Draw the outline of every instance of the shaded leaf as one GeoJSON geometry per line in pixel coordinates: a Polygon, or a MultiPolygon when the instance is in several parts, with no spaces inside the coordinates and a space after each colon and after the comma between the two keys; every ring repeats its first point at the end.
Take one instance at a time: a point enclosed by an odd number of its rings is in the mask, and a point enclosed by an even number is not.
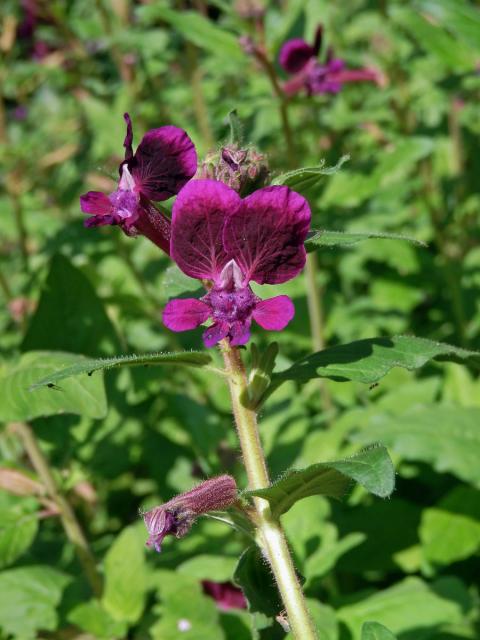
{"type": "Polygon", "coordinates": [[[0,495],[0,568],[2,569],[11,564],[27,550],[31,545],[37,533],[38,527],[37,509],[38,505],[36,500],[32,498],[21,498],[2,492],[0,495]]]}
{"type": "Polygon", "coordinates": [[[32,318],[22,345],[22,351],[44,349],[79,353],[91,356],[114,353],[118,343],[114,328],[107,315],[103,305],[88,278],[65,257],[58,254],[52,258],[48,275],[43,288],[37,310],[32,318]]]}
{"type": "Polygon", "coordinates": [[[427,246],[423,242],[414,238],[400,234],[383,232],[349,232],[322,230],[312,230],[309,235],[305,243],[306,251],[310,252],[322,247],[349,247],[362,241],[370,239],[381,239],[406,241],[419,246],[427,246]]]}
{"type": "Polygon", "coordinates": [[[74,365],[55,371],[32,384],[30,388],[32,390],[47,386],[72,377],[86,374],[89,376],[95,371],[127,366],[154,366],[167,364],[171,364],[191,366],[202,366],[211,362],[211,356],[205,353],[190,351],[192,352],[162,353],[158,353],[139,355],[128,355],[109,358],[91,359],[83,359],[74,365]]]}
{"type": "MultiPolygon", "coordinates": [[[[72,413],[94,418],[103,418],[108,410],[102,374],[94,379],[87,376],[81,379],[70,380],[63,385],[61,389],[51,388],[44,388],[33,394],[29,391],[32,385],[47,373],[62,367],[66,370],[80,368],[86,360],[83,356],[65,353],[35,351],[24,354],[18,361],[7,366],[5,374],[0,378],[0,419],[4,421],[21,421],[61,413],[72,413]]],[[[51,382],[47,381],[43,387],[51,382]]]]}
{"type": "Polygon", "coordinates": [[[234,575],[234,581],[242,590],[247,600],[250,612],[263,614],[269,617],[274,617],[280,613],[283,609],[278,590],[275,584],[273,576],[269,568],[258,547],[254,546],[250,546],[244,551],[239,560],[234,575]]]}
{"type": "Polygon", "coordinates": [[[480,353],[412,336],[397,336],[390,338],[371,338],[329,348],[311,355],[295,363],[288,369],[273,375],[273,385],[276,386],[286,380],[295,380],[303,383],[315,378],[328,378],[339,381],[354,381],[370,384],[382,379],[393,367],[400,367],[410,370],[418,369],[432,360],[443,360],[480,366],[480,353]]]}
{"type": "Polygon", "coordinates": [[[380,436],[385,444],[405,459],[430,463],[440,473],[449,472],[480,489],[480,468],[478,462],[480,458],[480,410],[476,408],[456,408],[443,406],[422,407],[397,417],[386,418],[377,424],[373,423],[356,435],[355,440],[364,444],[376,441],[380,436]]]}
{"type": "Polygon", "coordinates": [[[287,511],[299,500],[314,495],[322,495],[338,498],[345,493],[352,480],[359,483],[370,492],[381,497],[388,497],[394,489],[395,475],[393,466],[386,449],[380,445],[361,452],[351,458],[344,460],[315,464],[301,470],[290,470],[281,478],[275,482],[268,488],[248,491],[247,495],[260,497],[269,501],[273,517],[277,518],[287,511]]]}
{"type": "Polygon", "coordinates": [[[127,630],[127,625],[121,622],[115,621],[96,599],[80,604],[73,609],[68,615],[68,620],[84,631],[90,634],[96,638],[115,638],[124,637],[127,630]]]}

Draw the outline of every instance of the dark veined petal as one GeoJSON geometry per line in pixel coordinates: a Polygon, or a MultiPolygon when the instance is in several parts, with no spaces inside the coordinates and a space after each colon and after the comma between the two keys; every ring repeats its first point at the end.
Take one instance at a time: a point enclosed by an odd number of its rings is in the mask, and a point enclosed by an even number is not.
{"type": "Polygon", "coordinates": [[[90,191],[80,196],[80,203],[82,211],[89,214],[102,216],[103,215],[109,215],[112,211],[112,203],[105,193],[95,191],[90,191]]]}
{"type": "Polygon", "coordinates": [[[222,238],[225,221],[228,215],[238,211],[242,201],[236,192],[221,182],[210,180],[192,180],[180,192],[173,206],[172,217],[171,255],[181,270],[188,276],[199,279],[209,279],[218,280],[222,270],[228,261],[228,257],[225,251],[222,238]]]}
{"type": "Polygon", "coordinates": [[[175,126],[167,125],[147,132],[140,143],[134,156],[128,163],[138,189],[146,198],[156,201],[163,201],[177,194],[180,190],[195,174],[197,167],[197,156],[193,143],[185,131],[175,126]]]}
{"type": "Polygon", "coordinates": [[[206,347],[210,348],[216,345],[218,342],[226,337],[229,331],[229,326],[227,322],[216,322],[206,330],[203,334],[203,340],[206,347]]]}
{"type": "Polygon", "coordinates": [[[288,40],[281,48],[279,56],[279,64],[289,73],[296,73],[303,69],[311,57],[316,56],[315,49],[304,40],[299,38],[288,40]]]}
{"type": "Polygon", "coordinates": [[[295,313],[295,309],[293,303],[289,297],[285,295],[280,295],[257,303],[252,315],[255,321],[264,329],[274,331],[279,331],[284,329],[293,318],[295,313]]]}
{"type": "Polygon", "coordinates": [[[194,329],[207,320],[211,312],[209,307],[202,301],[193,298],[191,299],[175,299],[168,302],[163,312],[162,321],[171,331],[180,332],[194,329]]]}
{"type": "Polygon", "coordinates": [[[311,213],[307,201],[299,194],[284,186],[272,186],[258,190],[243,200],[241,208],[230,215],[224,228],[223,243],[225,249],[236,262],[245,276],[246,281],[253,280],[260,284],[278,284],[289,280],[297,275],[304,267],[306,256],[304,244],[310,225],[311,213]]]}

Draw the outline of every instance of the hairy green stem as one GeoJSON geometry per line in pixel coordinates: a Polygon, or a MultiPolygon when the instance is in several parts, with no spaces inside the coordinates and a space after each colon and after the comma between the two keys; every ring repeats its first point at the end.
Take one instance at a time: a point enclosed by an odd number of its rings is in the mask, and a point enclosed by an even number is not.
{"type": "MultiPolygon", "coordinates": [[[[294,566],[285,536],[280,522],[272,517],[268,501],[255,497],[255,519],[257,527],[257,541],[270,565],[276,580],[287,614],[290,627],[296,640],[317,640],[317,636],[294,566]]],[[[247,381],[246,374],[239,350],[224,340],[221,345],[231,396],[233,411],[250,490],[268,487],[270,482],[264,454],[258,430],[256,412],[246,407],[247,391],[247,381]]]]}
{"type": "Polygon", "coordinates": [[[86,577],[95,595],[100,597],[102,590],[102,581],[96,567],[96,562],[71,505],[60,491],[49,466],[48,461],[41,450],[30,426],[24,423],[14,423],[11,427],[12,431],[18,435],[22,442],[29,459],[50,497],[58,508],[61,521],[67,537],[74,546],[79,560],[85,572],[86,577]]]}

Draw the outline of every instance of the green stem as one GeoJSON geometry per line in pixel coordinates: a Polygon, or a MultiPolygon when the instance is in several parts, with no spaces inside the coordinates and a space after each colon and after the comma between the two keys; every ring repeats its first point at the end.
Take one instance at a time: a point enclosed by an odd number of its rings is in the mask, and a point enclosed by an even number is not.
{"type": "Polygon", "coordinates": [[[27,272],[29,271],[29,258],[27,242],[27,233],[24,221],[23,209],[18,195],[14,193],[10,193],[10,197],[17,229],[19,248],[23,259],[24,267],[27,272]]]}
{"type": "MultiPolygon", "coordinates": [[[[276,580],[288,617],[293,636],[298,640],[317,640],[317,636],[294,566],[285,536],[280,522],[272,517],[268,502],[260,498],[254,499],[256,513],[255,517],[257,528],[257,541],[270,565],[276,580]]],[[[258,430],[256,413],[244,405],[247,393],[247,381],[244,366],[238,349],[231,346],[224,340],[221,347],[227,372],[233,411],[250,489],[266,488],[270,485],[268,472],[258,430]]]]}
{"type": "Polygon", "coordinates": [[[9,301],[13,298],[13,296],[12,291],[8,282],[8,281],[1,270],[0,271],[0,288],[8,302],[9,301]]]}
{"type": "Polygon", "coordinates": [[[62,494],[51,471],[47,460],[40,448],[31,427],[24,423],[16,423],[11,426],[11,430],[19,436],[32,465],[50,497],[55,503],[59,511],[61,521],[67,537],[74,546],[79,560],[85,572],[87,578],[95,595],[100,596],[102,591],[102,581],[96,567],[96,562],[83,532],[72,508],[67,500],[62,494]]]}

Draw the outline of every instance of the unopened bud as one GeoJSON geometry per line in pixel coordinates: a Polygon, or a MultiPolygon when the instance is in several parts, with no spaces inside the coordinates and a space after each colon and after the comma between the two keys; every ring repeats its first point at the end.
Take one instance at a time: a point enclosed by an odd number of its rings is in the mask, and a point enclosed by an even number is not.
{"type": "Polygon", "coordinates": [[[214,511],[226,509],[234,503],[237,498],[237,487],[234,478],[228,475],[223,475],[203,482],[189,491],[176,496],[169,501],[143,514],[143,517],[149,536],[146,544],[160,553],[163,539],[168,535],[173,535],[178,538],[185,536],[199,515],[214,511]]]}
{"type": "Polygon", "coordinates": [[[273,371],[277,355],[279,350],[277,342],[272,342],[262,355],[257,348],[252,342],[251,353],[251,369],[248,382],[248,400],[250,408],[254,409],[259,407],[262,402],[265,393],[270,385],[273,371]]]}
{"type": "Polygon", "coordinates": [[[265,8],[264,3],[260,0],[236,0],[234,7],[235,10],[239,16],[246,19],[250,19],[261,18],[265,13],[265,8]]]}
{"type": "Polygon", "coordinates": [[[17,470],[8,468],[0,468],[0,489],[4,490],[10,493],[18,496],[41,495],[45,492],[43,485],[17,470]]]}
{"type": "Polygon", "coordinates": [[[206,158],[197,171],[196,178],[209,178],[223,182],[243,196],[245,196],[266,184],[269,174],[266,156],[260,153],[252,147],[241,148],[235,142],[221,148],[219,152],[208,154],[206,158]]]}

